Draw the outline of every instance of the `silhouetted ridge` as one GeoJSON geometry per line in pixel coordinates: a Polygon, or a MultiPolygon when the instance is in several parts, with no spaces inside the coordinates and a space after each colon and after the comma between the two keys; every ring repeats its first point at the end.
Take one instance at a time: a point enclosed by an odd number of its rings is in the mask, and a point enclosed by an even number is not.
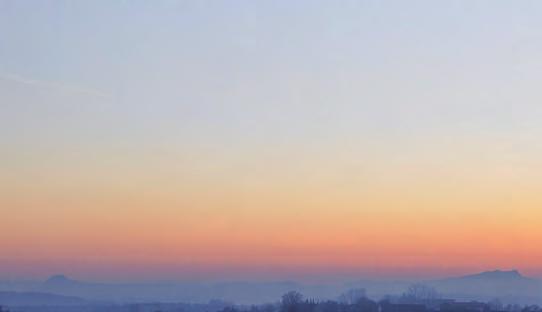
{"type": "Polygon", "coordinates": [[[466,279],[523,279],[525,278],[519,271],[515,270],[505,271],[499,270],[496,270],[492,271],[487,271],[476,274],[464,276],[461,278],[466,279]]]}
{"type": "Polygon", "coordinates": [[[66,285],[70,284],[77,283],[77,281],[71,279],[62,274],[58,274],[50,277],[45,281],[45,284],[50,286],[61,285],[66,285]]]}
{"type": "Polygon", "coordinates": [[[16,306],[20,306],[22,305],[27,306],[50,305],[56,306],[73,305],[79,305],[88,303],[87,301],[81,298],[73,296],[67,296],[55,294],[38,292],[24,292],[4,291],[0,291],[0,302],[5,305],[16,306]]]}

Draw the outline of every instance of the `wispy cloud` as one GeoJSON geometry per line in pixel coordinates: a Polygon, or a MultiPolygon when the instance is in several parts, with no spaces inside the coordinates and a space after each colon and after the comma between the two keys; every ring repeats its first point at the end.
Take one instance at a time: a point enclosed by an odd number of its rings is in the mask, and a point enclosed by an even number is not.
{"type": "Polygon", "coordinates": [[[57,91],[68,93],[75,93],[88,95],[101,98],[110,98],[113,96],[105,92],[97,89],[79,85],[68,83],[56,81],[50,81],[33,79],[10,73],[0,73],[0,80],[18,84],[22,84],[39,88],[53,89],[57,91]]]}

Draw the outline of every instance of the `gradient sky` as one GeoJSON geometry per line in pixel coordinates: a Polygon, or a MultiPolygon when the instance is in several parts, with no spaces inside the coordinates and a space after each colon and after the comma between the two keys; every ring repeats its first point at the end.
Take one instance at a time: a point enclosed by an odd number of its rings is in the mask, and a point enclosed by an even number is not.
{"type": "Polygon", "coordinates": [[[516,268],[534,276],[542,276],[542,122],[542,1],[64,1],[0,1],[0,277],[41,278],[59,271],[80,278],[103,280],[147,279],[300,278],[317,275],[336,276],[404,277],[441,276],[498,268],[516,268]]]}

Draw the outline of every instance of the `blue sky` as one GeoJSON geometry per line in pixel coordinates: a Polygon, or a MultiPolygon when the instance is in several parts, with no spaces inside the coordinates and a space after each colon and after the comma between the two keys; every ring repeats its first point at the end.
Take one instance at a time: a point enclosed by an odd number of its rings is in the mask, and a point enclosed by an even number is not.
{"type": "Polygon", "coordinates": [[[276,121],[292,131],[317,128],[332,130],[349,127],[343,131],[415,131],[445,128],[459,129],[477,124],[496,129],[529,121],[538,110],[532,96],[537,94],[537,80],[540,73],[540,20],[536,2],[521,1],[516,3],[475,1],[433,2],[427,1],[399,2],[346,1],[339,4],[331,1],[261,2],[237,2],[166,1],[153,3],[139,2],[28,2],[2,1],[0,70],[4,76],[70,86],[109,96],[121,109],[113,114],[134,114],[134,123],[141,114],[147,119],[150,112],[159,124],[174,116],[175,122],[220,125],[226,131],[254,129],[275,132],[276,121]]]}

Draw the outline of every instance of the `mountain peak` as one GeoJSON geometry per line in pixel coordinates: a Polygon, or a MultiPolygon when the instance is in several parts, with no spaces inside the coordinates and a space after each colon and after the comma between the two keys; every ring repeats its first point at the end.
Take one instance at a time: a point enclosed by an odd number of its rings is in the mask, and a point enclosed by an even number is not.
{"type": "Polygon", "coordinates": [[[508,270],[510,271],[502,270],[495,270],[493,271],[487,271],[476,274],[464,276],[464,278],[468,278],[470,279],[475,278],[475,279],[479,278],[502,279],[521,279],[525,277],[518,271],[516,270],[508,270]]]}
{"type": "Polygon", "coordinates": [[[63,285],[75,282],[74,280],[70,279],[64,275],[62,274],[58,274],[50,277],[45,281],[45,284],[52,285],[63,285]]]}

